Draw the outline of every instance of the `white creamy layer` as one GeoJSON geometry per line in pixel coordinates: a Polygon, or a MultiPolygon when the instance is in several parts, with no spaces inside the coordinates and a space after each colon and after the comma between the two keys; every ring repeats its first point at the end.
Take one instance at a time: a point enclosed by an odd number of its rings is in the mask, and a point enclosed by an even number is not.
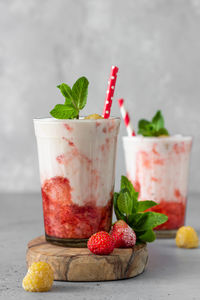
{"type": "Polygon", "coordinates": [[[59,120],[49,118],[49,119],[34,119],[35,132],[37,139],[41,184],[47,179],[57,176],[61,176],[66,178],[70,181],[72,201],[79,205],[83,205],[91,203],[100,206],[105,206],[111,198],[114,186],[115,170],[116,146],[120,120],[116,118],[105,120],[106,119],[90,120],[59,120]]]}
{"type": "Polygon", "coordinates": [[[188,173],[190,153],[192,142],[192,137],[184,137],[180,135],[165,137],[162,138],[137,136],[135,137],[123,137],[123,142],[127,173],[132,182],[140,183],[140,200],[154,200],[158,202],[163,201],[172,201],[175,199],[181,202],[181,198],[187,196],[188,173]]]}

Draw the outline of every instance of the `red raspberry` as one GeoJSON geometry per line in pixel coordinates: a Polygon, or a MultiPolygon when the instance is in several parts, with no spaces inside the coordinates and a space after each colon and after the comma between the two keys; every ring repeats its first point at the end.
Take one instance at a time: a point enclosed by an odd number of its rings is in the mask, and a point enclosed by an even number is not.
{"type": "Polygon", "coordinates": [[[95,254],[100,255],[107,255],[113,252],[115,243],[113,238],[112,238],[110,234],[104,231],[100,231],[100,232],[93,234],[88,241],[87,246],[90,251],[95,254]]]}
{"type": "Polygon", "coordinates": [[[135,233],[132,229],[125,221],[121,220],[118,220],[113,226],[110,233],[113,238],[115,241],[115,248],[130,248],[134,246],[136,242],[136,237],[135,233]]]}

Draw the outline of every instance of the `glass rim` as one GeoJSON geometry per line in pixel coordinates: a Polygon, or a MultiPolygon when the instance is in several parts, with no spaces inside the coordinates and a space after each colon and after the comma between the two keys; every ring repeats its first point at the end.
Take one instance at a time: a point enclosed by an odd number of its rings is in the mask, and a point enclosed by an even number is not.
{"type": "Polygon", "coordinates": [[[121,118],[119,117],[111,116],[110,118],[106,119],[84,119],[85,116],[80,116],[80,118],[78,119],[58,119],[51,117],[41,117],[33,118],[33,122],[36,123],[50,124],[61,123],[69,122],[72,123],[78,123],[82,122],[86,123],[91,122],[103,122],[111,120],[116,120],[121,121],[121,118]]]}
{"type": "Polygon", "coordinates": [[[165,141],[175,141],[173,140],[180,141],[190,141],[194,138],[191,136],[186,136],[178,134],[174,134],[174,135],[162,137],[146,137],[141,135],[135,136],[122,136],[123,141],[126,141],[131,140],[136,142],[141,141],[141,142],[145,140],[145,142],[161,142],[161,143],[165,141]]]}

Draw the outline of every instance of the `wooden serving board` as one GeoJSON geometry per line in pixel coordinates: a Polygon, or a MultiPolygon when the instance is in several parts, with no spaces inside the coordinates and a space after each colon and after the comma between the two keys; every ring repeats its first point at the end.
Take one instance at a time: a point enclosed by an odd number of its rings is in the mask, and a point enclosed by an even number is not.
{"type": "Polygon", "coordinates": [[[175,238],[176,236],[177,230],[162,230],[158,231],[160,230],[155,230],[156,238],[164,239],[175,238]]]}
{"type": "Polygon", "coordinates": [[[71,248],[55,245],[47,242],[43,235],[32,240],[28,243],[27,256],[26,254],[27,267],[29,267],[33,262],[42,261],[48,262],[52,267],[54,271],[54,279],[64,281],[102,281],[123,279],[137,276],[143,272],[147,263],[148,257],[148,253],[146,244],[137,245],[133,248],[123,249],[114,249],[113,253],[109,255],[94,255],[86,248],[71,248]]]}

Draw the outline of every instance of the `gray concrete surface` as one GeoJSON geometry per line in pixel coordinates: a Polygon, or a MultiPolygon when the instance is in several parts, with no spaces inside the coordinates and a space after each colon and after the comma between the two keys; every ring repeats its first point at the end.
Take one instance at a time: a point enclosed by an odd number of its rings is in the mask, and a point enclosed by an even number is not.
{"type": "MultiPolygon", "coordinates": [[[[195,138],[193,152],[191,173],[190,190],[200,192],[200,169],[199,165],[200,139],[199,131],[200,125],[199,111],[200,107],[200,86],[199,82],[200,74],[200,0],[192,0],[75,0],[0,0],[0,96],[1,106],[0,129],[0,191],[39,191],[39,180],[36,147],[32,122],[32,118],[38,116],[46,116],[55,104],[64,101],[55,85],[62,81],[72,84],[78,76],[86,75],[90,81],[88,105],[83,114],[102,112],[110,66],[115,63],[120,68],[112,111],[113,115],[119,115],[119,110],[116,101],[117,97],[123,97],[127,100],[127,104],[134,126],[141,117],[151,118],[157,109],[162,109],[165,116],[167,129],[172,133],[192,134],[195,138]]],[[[124,162],[122,153],[121,136],[127,133],[122,123],[120,135],[117,168],[117,186],[121,173],[124,173],[124,162]]]]}
{"type": "MultiPolygon", "coordinates": [[[[17,300],[34,299],[41,300],[45,299],[96,300],[159,300],[168,299],[195,300],[200,299],[199,281],[200,275],[200,248],[191,250],[180,249],[176,248],[174,240],[158,240],[148,246],[149,252],[149,261],[146,271],[141,275],[133,279],[111,282],[87,283],[54,282],[52,291],[45,293],[29,293],[24,291],[21,286],[22,280],[26,273],[25,255],[26,253],[26,245],[29,240],[39,235],[43,234],[42,209],[40,195],[36,194],[0,194],[0,201],[1,206],[0,213],[0,300],[13,299],[17,300]]],[[[200,234],[200,225],[199,221],[200,207],[199,194],[194,194],[189,197],[187,216],[187,224],[195,227],[200,234]]]]}

